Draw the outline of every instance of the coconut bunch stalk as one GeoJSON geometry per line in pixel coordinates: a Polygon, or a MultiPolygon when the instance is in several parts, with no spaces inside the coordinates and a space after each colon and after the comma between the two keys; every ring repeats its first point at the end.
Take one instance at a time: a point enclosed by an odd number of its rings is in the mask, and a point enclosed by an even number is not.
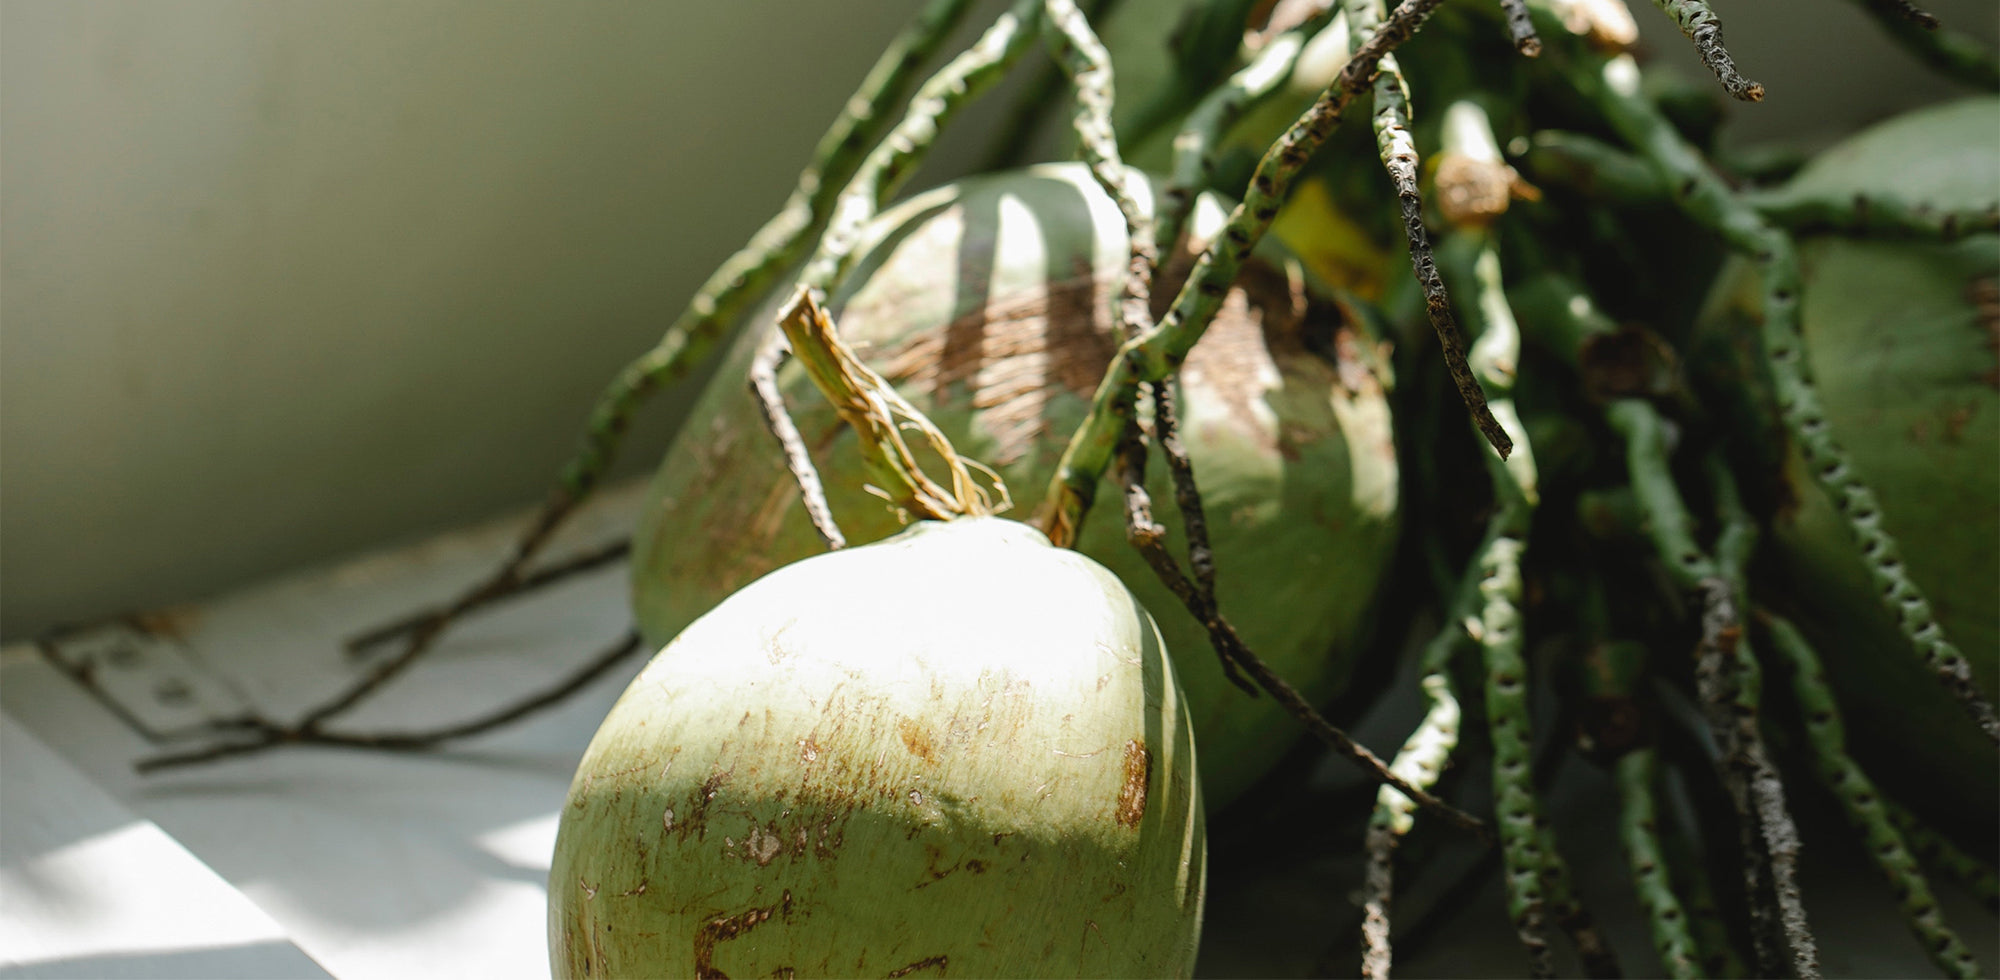
{"type": "Polygon", "coordinates": [[[921,519],[895,537],[794,562],[735,593],[668,643],[615,706],[581,761],[559,829],[550,887],[550,946],[555,976],[909,975],[1189,976],[1193,967],[1207,873],[1203,813],[1185,701],[1152,619],[1113,574],[1022,524],[989,516],[992,498],[947,439],[838,341],[830,320],[803,288],[785,315],[786,334],[804,369],[861,439],[858,448],[894,506],[921,519]],[[947,476],[927,475],[905,429],[947,476]]]}
{"type": "MultiPolygon", "coordinates": [[[[856,147],[958,7],[931,5],[833,131],[799,185],[806,207],[695,303],[662,350],[616,384],[577,472],[591,471],[645,391],[693,365],[769,281],[762,271],[806,258],[790,323],[828,324],[826,341],[785,340],[755,320],[661,472],[638,546],[636,605],[675,674],[634,689],[632,718],[676,726],[708,709],[673,700],[711,669],[762,670],[789,605],[736,600],[851,555],[903,563],[828,579],[925,579],[926,612],[1009,596],[1026,565],[985,590],[908,557],[981,524],[936,519],[972,510],[981,458],[1047,540],[1010,539],[1008,554],[1098,553],[1122,584],[1067,591],[1150,608],[1187,692],[1143,697],[1146,758],[1204,756],[1162,777],[1181,845],[1177,866],[1147,849],[1146,896],[1174,895],[1173,913],[1133,913],[1166,959],[1138,962],[1044,949],[1049,971],[1185,970],[1199,780],[1212,806],[1257,777],[1291,738],[1285,712],[1338,746],[1313,705],[1349,682],[1371,609],[1433,604],[1444,621],[1421,669],[1425,710],[1396,762],[1376,766],[1365,890],[1364,970],[1386,976],[1394,962],[1396,872],[1448,798],[1491,817],[1505,899],[1490,910],[1521,936],[1521,958],[1500,972],[1617,971],[1567,866],[1538,775],[1573,753],[1601,765],[1660,972],[1692,973],[1740,962],[1759,975],[1818,975],[1800,787],[1819,781],[1872,852],[1924,952],[1950,976],[1977,966],[1929,897],[1926,859],[1979,887],[1992,879],[1996,577],[1992,567],[1994,416],[1990,331],[1999,302],[1992,99],[1889,122],[1772,186],[1713,145],[1715,113],[1685,90],[1649,82],[1630,54],[1632,14],[1615,1],[1196,4],[1173,44],[1174,81],[1122,92],[1090,12],[1064,0],[1021,0],[925,83],[874,149],[856,147]],[[1041,41],[1073,92],[1079,165],[985,177],[891,205],[942,127],[1041,41]],[[1489,768],[1492,798],[1466,791],[1453,769],[1489,768]],[[707,640],[751,656],[667,656],[707,640]],[[1359,298],[1379,306],[1390,330],[1375,335],[1359,298]],[[1166,456],[1167,481],[1148,479],[1148,453],[1166,456]],[[839,381],[829,410],[805,394],[839,381]]],[[[664,833],[690,812],[751,825],[722,833],[724,857],[801,873],[825,855],[799,839],[778,793],[832,813],[805,752],[827,707],[810,703],[760,731],[768,758],[718,740],[726,717],[675,730],[697,772],[677,774],[654,739],[613,735],[575,790],[605,822],[551,924],[561,954],[596,969],[606,888],[636,900],[664,881],[720,872],[631,852],[620,802],[643,798],[664,833]],[[752,771],[768,781],[726,792],[716,775],[752,771]]],[[[957,772],[875,718],[866,730],[875,768],[839,777],[867,812],[908,836],[986,827],[961,784],[941,797],[913,784],[957,772]]],[[[676,888],[661,905],[690,943],[671,970],[702,973],[829,906],[745,870],[748,890],[719,905],[676,888]]],[[[248,724],[275,745],[301,741],[410,663],[452,618],[534,579],[526,564],[589,481],[570,481],[503,571],[406,633],[407,647],[302,725],[248,724]]],[[[1719,10],[1697,0],[1662,0],[1651,13],[1682,31],[1716,77],[1713,97],[1754,102],[1764,91],[1724,45],[1719,10]]],[[[862,973],[1039,968],[903,944],[880,956],[814,937],[799,956],[857,956],[862,973]]],[[[1092,841],[1134,782],[1088,765],[1097,822],[1051,833],[1092,841]]],[[[871,624],[922,619],[871,594],[817,607],[871,624]]],[[[1961,78],[1983,61],[1955,36],[1923,48],[1961,78]]],[[[756,965],[759,970],[851,971],[827,958],[756,965]]],[[[1147,649],[1142,614],[1112,630],[1147,649]]],[[[960,733],[957,707],[922,730],[960,733]]],[[[915,870],[910,849],[870,863],[915,870]]],[[[974,722],[959,748],[994,747],[974,722]]]]}

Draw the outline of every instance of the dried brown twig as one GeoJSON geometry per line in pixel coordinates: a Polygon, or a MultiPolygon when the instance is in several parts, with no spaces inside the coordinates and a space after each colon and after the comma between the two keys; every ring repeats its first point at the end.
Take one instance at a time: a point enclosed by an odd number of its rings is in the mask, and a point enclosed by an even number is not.
{"type": "Polygon", "coordinates": [[[288,745],[312,745],[394,751],[416,751],[431,748],[443,742],[475,736],[519,720],[535,712],[554,705],[587,686],[643,646],[638,632],[632,631],[556,685],[503,708],[469,720],[441,727],[399,732],[357,733],[327,731],[318,722],[330,713],[323,708],[308,712],[305,720],[287,726],[255,713],[218,723],[217,731],[236,733],[243,737],[187,752],[160,755],[139,760],[134,767],[141,772],[152,772],[254,754],[288,745]]]}

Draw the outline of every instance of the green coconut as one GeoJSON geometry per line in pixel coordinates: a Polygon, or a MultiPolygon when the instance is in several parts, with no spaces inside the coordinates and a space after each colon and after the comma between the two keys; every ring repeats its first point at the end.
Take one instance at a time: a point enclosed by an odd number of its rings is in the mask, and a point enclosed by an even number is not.
{"type": "MultiPolygon", "coordinates": [[[[1399,477],[1381,376],[1370,364],[1375,350],[1280,252],[1266,249],[1249,267],[1183,370],[1182,433],[1201,483],[1217,563],[1219,603],[1253,649],[1312,699],[1323,701],[1343,692],[1395,545],[1399,477]]],[[[962,454],[994,467],[1013,491],[1016,514],[1032,513],[1115,348],[1112,304],[1127,261],[1123,218],[1081,165],[1055,165],[966,181],[913,198],[871,225],[851,284],[828,304],[847,343],[940,427],[962,454]]],[[[704,393],[655,479],[634,540],[632,601],[650,641],[662,643],[738,587],[777,566],[824,551],[742,378],[768,326],[760,321],[741,339],[710,390],[704,393]]],[[[1077,547],[1119,575],[1157,617],[1185,684],[1206,760],[1204,787],[1210,806],[1222,806],[1258,778],[1290,745],[1300,728],[1269,698],[1250,699],[1225,679],[1204,631],[1124,540],[1120,496],[1107,481],[1077,547]]],[[[851,543],[878,540],[900,529],[898,518],[871,493],[851,434],[793,365],[780,375],[794,419],[814,455],[839,524],[851,543]]],[[[1150,489],[1176,549],[1185,543],[1163,464],[1155,459],[1150,489]]],[[[1203,196],[1190,223],[1197,240],[1216,233],[1227,215],[1222,201],[1203,196]]]]}
{"type": "MultiPolygon", "coordinates": [[[[1966,657],[1988,699],[2000,684],[2000,420],[2000,371],[1996,369],[1995,282],[2000,273],[2000,236],[1986,234],[1948,245],[1814,236],[1800,241],[1802,325],[1808,360],[1833,431],[1879,499],[1882,523],[1898,541],[1908,573],[1926,593],[1942,626],[1966,657]]],[[[1882,605],[1844,520],[1814,483],[1798,451],[1786,448],[1778,484],[1772,563],[1805,632],[1815,642],[1848,720],[1851,747],[1892,795],[1923,808],[1932,819],[1990,839],[2000,788],[1994,749],[1918,658],[1882,605]]],[[[1781,191],[1782,195],[1842,200],[1864,195],[1952,209],[1990,208],[2000,197],[2000,98],[1978,98],[1915,112],[1880,124],[1819,156],[1781,191]]],[[[1741,262],[1726,275],[1706,314],[1708,341],[1735,346],[1739,374],[1724,381],[1744,382],[1742,346],[1755,344],[1758,277],[1741,262]]],[[[1760,398],[1767,447],[1783,442],[1767,389],[1760,398]]]]}
{"type": "Polygon", "coordinates": [[[808,558],[761,577],[682,631],[625,691],[586,751],[563,809],[550,878],[550,950],[556,977],[1189,976],[1194,964],[1206,881],[1205,831],[1188,714],[1156,626],[1119,579],[1085,556],[1051,547],[1038,530],[1001,518],[920,523],[885,541],[808,558]]]}

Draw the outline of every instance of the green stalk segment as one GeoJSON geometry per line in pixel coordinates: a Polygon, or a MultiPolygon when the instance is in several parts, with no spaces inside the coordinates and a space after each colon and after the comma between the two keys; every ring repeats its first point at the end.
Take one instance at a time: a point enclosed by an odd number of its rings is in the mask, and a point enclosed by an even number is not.
{"type": "Polygon", "coordinates": [[[1896,892],[1907,923],[1935,965],[1948,977],[1969,978],[1979,975],[1976,959],[1945,922],[1927,881],[1872,782],[1846,753],[1844,723],[1814,650],[1790,622],[1775,616],[1766,616],[1766,626],[1777,655],[1790,667],[1793,691],[1806,725],[1809,746],[1820,781],[1839,798],[1849,821],[1896,892]]]}
{"type": "Polygon", "coordinates": [[[1888,817],[1920,859],[1956,880],[1990,911],[2000,911],[2000,876],[1991,865],[1966,852],[1950,840],[1931,828],[1895,801],[1883,797],[1882,802],[1888,817]]]}
{"type": "Polygon", "coordinates": [[[1691,980],[1702,975],[1697,947],[1689,928],[1689,920],[1671,885],[1657,827],[1654,783],[1657,766],[1655,749],[1640,746],[1617,759],[1615,774],[1620,796],[1620,831],[1633,873],[1633,883],[1642,907],[1649,917],[1655,949],[1669,976],[1680,980],[1691,980]]]}
{"type": "Polygon", "coordinates": [[[1792,237],[1772,225],[1721,179],[1638,90],[1638,67],[1627,55],[1604,60],[1597,71],[1581,71],[1573,79],[1579,90],[1594,101],[1620,136],[1648,161],[1673,190],[1673,198],[1682,211],[1757,263],[1764,275],[1763,349],[1774,379],[1780,412],[1816,481],[1846,520],[1883,602],[1915,649],[1989,738],[2000,744],[2000,718],[1978,690],[1965,657],[1947,638],[1922,590],[1909,576],[1894,539],[1882,523],[1881,507],[1832,433],[1806,365],[1799,327],[1800,274],[1792,237]]]}
{"type": "Polygon", "coordinates": [[[1165,317],[1143,336],[1127,341],[1112,362],[1093,397],[1091,411],[1066,448],[1036,521],[1058,545],[1073,541],[1132,416],[1139,383],[1163,380],[1174,372],[1206,328],[1240,268],[1275,217],[1294,178],[1329,135],[1354,97],[1367,90],[1376,67],[1385,55],[1413,35],[1443,0],[1407,0],[1350,60],[1319,100],[1277,141],[1260,162],[1241,203],[1232,212],[1217,243],[1202,255],[1165,317]]]}

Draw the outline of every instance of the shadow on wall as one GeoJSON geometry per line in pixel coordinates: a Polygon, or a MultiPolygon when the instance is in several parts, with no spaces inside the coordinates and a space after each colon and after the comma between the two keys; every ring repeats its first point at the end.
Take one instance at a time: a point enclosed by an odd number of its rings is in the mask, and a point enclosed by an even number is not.
{"type": "MultiPolygon", "coordinates": [[[[411,2],[107,4],[22,0],[0,11],[0,224],[4,224],[0,406],[3,637],[15,640],[54,624],[188,599],[261,575],[385,542],[417,537],[539,500],[574,445],[590,403],[618,366],[651,344],[705,276],[779,206],[827,121],[918,2],[801,4],[785,0],[608,6],[583,16],[562,7],[449,0],[411,2]]],[[[620,473],[639,473],[657,461],[686,395],[642,417],[620,473]]],[[[982,149],[976,116],[936,168],[949,173],[982,149]]]]}

